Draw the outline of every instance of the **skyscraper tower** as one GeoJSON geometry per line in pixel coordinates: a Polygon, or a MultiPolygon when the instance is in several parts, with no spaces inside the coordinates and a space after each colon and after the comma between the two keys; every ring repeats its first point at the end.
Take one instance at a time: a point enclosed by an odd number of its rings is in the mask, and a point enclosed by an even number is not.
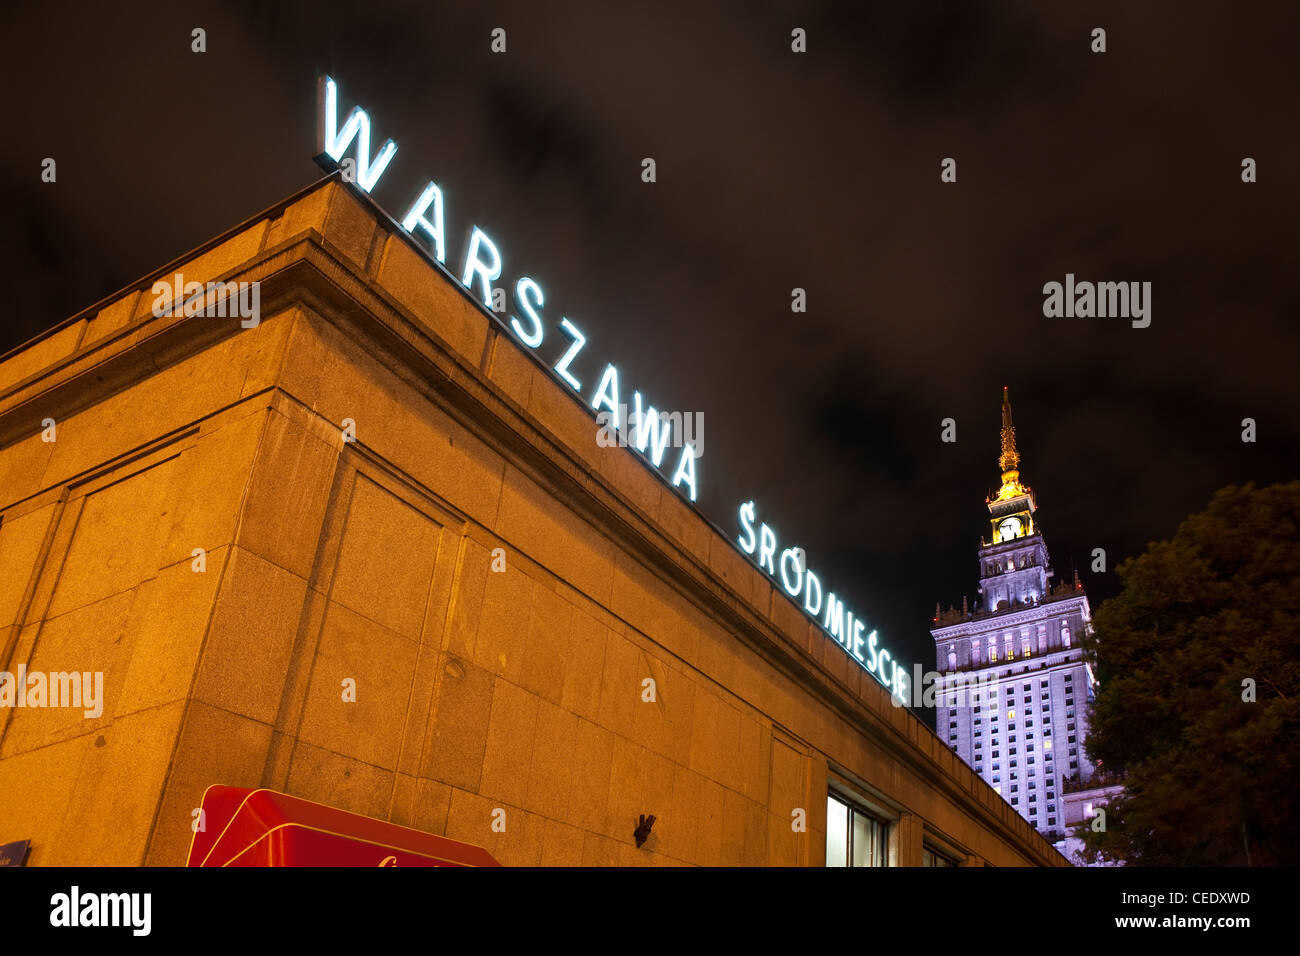
{"type": "Polygon", "coordinates": [[[1079,579],[1055,584],[1033,493],[1020,479],[1020,462],[1008,389],[1003,388],[999,490],[986,499],[992,538],[979,544],[980,596],[972,611],[963,597],[962,610],[935,611],[931,629],[938,667],[949,689],[977,680],[986,693],[973,697],[943,693],[939,699],[936,731],[941,738],[1028,821],[1070,858],[1079,845],[1069,832],[1118,788],[1097,788],[1100,777],[1081,746],[1087,734],[1087,703],[1096,684],[1078,641],[1090,627],[1090,608],[1079,579]]]}

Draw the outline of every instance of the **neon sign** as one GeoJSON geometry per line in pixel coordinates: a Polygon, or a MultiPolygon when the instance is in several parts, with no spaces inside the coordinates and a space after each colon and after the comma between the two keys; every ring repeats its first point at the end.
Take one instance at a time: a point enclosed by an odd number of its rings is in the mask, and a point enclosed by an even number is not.
{"type": "MultiPolygon", "coordinates": [[[[864,636],[865,624],[832,592],[824,593],[819,576],[805,566],[801,549],[785,548],[777,559],[777,535],[765,522],[755,529],[756,509],[752,501],[740,507],[740,546],[755,562],[793,598],[801,599],[806,613],[819,622],[823,630],[899,700],[906,700],[911,678],[879,641],[875,630],[864,636]]],[[[355,105],[339,128],[337,84],[327,75],[318,80],[317,162],[327,169],[343,168],[345,177],[370,194],[399,148],[387,139],[372,160],[370,153],[371,120],[365,110],[355,105]],[[344,155],[355,142],[355,158],[344,155]]],[[[633,414],[621,400],[618,367],[607,362],[586,405],[619,432],[630,432],[630,444],[656,468],[662,468],[671,421],[633,389],[633,414]]],[[[472,225],[459,272],[459,282],[494,313],[494,298],[504,299],[504,291],[493,286],[504,274],[504,258],[498,246],[480,226],[472,225]]],[[[445,269],[447,260],[446,203],[442,189],[431,179],[400,219],[402,228],[445,269]]],[[[546,301],[542,285],[527,275],[514,280],[514,307],[507,324],[517,339],[531,351],[540,348],[548,331],[540,312],[546,301]]],[[[556,377],[568,388],[583,398],[583,384],[574,363],[588,342],[585,333],[565,315],[555,325],[568,342],[564,352],[551,367],[556,377]]],[[[696,461],[700,454],[692,441],[683,445],[669,484],[697,500],[696,461]]]]}
{"type": "Polygon", "coordinates": [[[765,521],[755,528],[756,506],[752,500],[740,506],[739,515],[742,532],[737,541],[746,554],[754,556],[759,568],[778,581],[787,595],[801,602],[805,611],[815,622],[826,608],[819,626],[856,661],[900,700],[908,700],[911,677],[889,651],[879,644],[877,631],[873,630],[864,637],[865,625],[833,592],[824,592],[820,579],[806,564],[801,548],[788,547],[780,551],[775,531],[765,521]]]}
{"type": "MultiPolygon", "coordinates": [[[[366,111],[355,105],[340,128],[338,124],[338,95],[336,82],[328,76],[318,78],[317,162],[328,169],[343,168],[346,177],[370,194],[397,152],[396,144],[387,139],[372,160],[370,153],[371,121],[366,111]],[[356,159],[344,155],[355,141],[356,159]]],[[[619,372],[615,365],[607,362],[587,403],[594,414],[609,410],[613,429],[632,432],[631,445],[657,468],[661,468],[670,423],[634,389],[635,416],[621,416],[619,372]]],[[[446,266],[447,253],[444,193],[436,182],[430,180],[400,220],[403,229],[419,244],[428,249],[440,265],[446,266]]],[[[504,259],[498,246],[477,224],[472,226],[459,275],[461,284],[493,311],[495,283],[504,273],[504,259]]],[[[514,282],[514,309],[507,324],[518,340],[531,350],[539,349],[546,337],[546,327],[539,312],[546,300],[540,283],[524,275],[514,282]]],[[[582,398],[583,386],[574,363],[586,344],[586,336],[575,323],[563,315],[556,326],[567,340],[567,348],[551,368],[558,379],[582,398]]],[[[692,442],[683,445],[669,482],[675,489],[684,490],[690,501],[697,500],[696,461],[700,454],[692,442]]]]}

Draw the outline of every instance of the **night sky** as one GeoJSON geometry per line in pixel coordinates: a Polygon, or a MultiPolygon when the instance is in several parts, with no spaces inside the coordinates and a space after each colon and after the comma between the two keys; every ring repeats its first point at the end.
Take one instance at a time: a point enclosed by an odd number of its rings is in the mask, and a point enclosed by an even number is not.
{"type": "Polygon", "coordinates": [[[0,266],[6,296],[0,352],[14,346],[314,181],[316,75],[326,71],[339,82],[341,109],[360,104],[399,150],[373,197],[398,218],[430,178],[446,193],[450,264],[475,223],[501,246],[507,278],[530,274],[546,288],[544,362],[554,363],[566,342],[555,327],[563,313],[586,331],[584,390],[608,360],[661,406],[705,415],[699,510],[733,536],[738,505],[752,497],[786,543],[803,545],[810,565],[901,657],[934,663],[927,627],[935,605],[975,596],[978,538],[989,530],[983,498],[996,487],[1001,386],[1011,387],[1022,462],[1058,576],[1077,566],[1095,606],[1119,581],[1088,572],[1092,548],[1106,548],[1111,565],[1165,536],[1224,484],[1298,478],[1297,105],[1296,3],[727,3],[660,5],[525,3],[169,4],[6,4],[0,26],[8,42],[0,66],[7,105],[0,266]],[[1043,317],[1043,283],[1077,279],[1152,282],[1152,325],[1135,330],[1126,319],[1043,317]],[[1258,444],[1241,442],[1242,418],[1258,420],[1258,444]],[[957,159],[957,183],[940,183],[942,158],[957,159]],[[41,159],[57,159],[57,183],[40,182],[41,159]],[[807,54],[790,52],[792,28],[807,30],[807,54]],[[791,313],[792,288],[807,289],[808,312],[791,313]],[[507,53],[489,51],[492,28],[507,30],[507,53]],[[1241,182],[1242,158],[1258,161],[1258,183],[1241,182]],[[1091,30],[1107,29],[1107,53],[1091,53],[1091,30]],[[191,53],[192,28],[207,30],[207,53],[191,53]],[[957,443],[939,441],[943,418],[957,420],[957,443]],[[656,159],[658,182],[641,182],[642,158],[656,159]]]}

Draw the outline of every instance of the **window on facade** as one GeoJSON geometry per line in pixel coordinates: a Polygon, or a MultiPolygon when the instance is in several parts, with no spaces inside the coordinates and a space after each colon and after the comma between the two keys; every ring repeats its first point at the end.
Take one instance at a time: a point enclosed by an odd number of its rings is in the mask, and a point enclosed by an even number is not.
{"type": "Polygon", "coordinates": [[[1053,826],[1057,823],[1054,817],[1049,817],[1048,822],[1049,825],[1053,826]]]}
{"type": "Polygon", "coordinates": [[[1015,720],[1015,710],[1010,708],[1007,712],[1007,716],[1008,720],[1015,720]]]}
{"type": "Polygon", "coordinates": [[[923,847],[922,866],[929,867],[948,867],[956,865],[955,861],[933,850],[928,845],[923,847]]]}
{"type": "Polygon", "coordinates": [[[849,804],[832,794],[828,796],[827,821],[826,866],[831,867],[886,866],[888,828],[886,823],[849,804]]]}

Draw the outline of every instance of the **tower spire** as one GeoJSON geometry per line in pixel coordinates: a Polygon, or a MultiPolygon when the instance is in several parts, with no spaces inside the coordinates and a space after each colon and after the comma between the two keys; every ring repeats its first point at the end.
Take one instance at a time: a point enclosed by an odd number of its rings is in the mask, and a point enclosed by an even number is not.
{"type": "Polygon", "coordinates": [[[1002,403],[1001,450],[999,464],[1002,474],[1002,484],[997,496],[998,500],[1005,500],[1028,492],[1019,481],[1018,467],[1020,460],[1016,445],[1015,431],[1009,394],[1009,387],[1004,386],[1002,403]]]}
{"type": "Polygon", "coordinates": [[[1004,482],[1006,478],[1006,472],[1016,469],[1019,463],[1019,456],[1016,448],[1015,433],[1008,387],[1004,385],[1002,402],[1001,451],[999,465],[1004,474],[1004,482]]]}

